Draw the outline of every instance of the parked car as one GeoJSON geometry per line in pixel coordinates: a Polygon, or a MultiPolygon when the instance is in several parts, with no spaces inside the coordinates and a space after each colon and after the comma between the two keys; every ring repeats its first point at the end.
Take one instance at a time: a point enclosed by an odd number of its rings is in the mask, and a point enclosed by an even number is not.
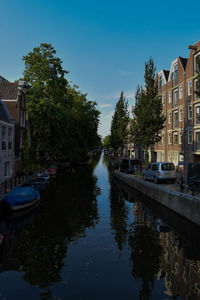
{"type": "Polygon", "coordinates": [[[174,183],[176,179],[175,172],[175,167],[173,163],[169,162],[157,162],[155,163],[151,163],[148,167],[144,172],[144,180],[153,180],[156,184],[161,181],[164,181],[169,180],[173,183],[174,183]]]}
{"type": "Polygon", "coordinates": [[[133,174],[138,171],[139,171],[139,160],[133,159],[123,159],[120,166],[120,172],[132,173],[133,174]]]}

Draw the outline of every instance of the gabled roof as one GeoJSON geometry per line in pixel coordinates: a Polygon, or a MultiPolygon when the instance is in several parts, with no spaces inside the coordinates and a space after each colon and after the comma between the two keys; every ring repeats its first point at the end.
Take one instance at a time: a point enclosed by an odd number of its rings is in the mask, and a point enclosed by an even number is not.
{"type": "Polygon", "coordinates": [[[184,70],[186,69],[188,59],[186,58],[179,57],[180,59],[180,61],[182,65],[184,70]]]}
{"type": "Polygon", "coordinates": [[[8,111],[5,103],[0,99],[0,121],[3,121],[7,123],[12,123],[12,120],[10,115],[8,111]]]}
{"type": "Polygon", "coordinates": [[[5,100],[16,100],[17,98],[18,87],[18,83],[12,83],[7,81],[4,81],[0,82],[0,99],[5,100]]]}
{"type": "Polygon", "coordinates": [[[163,70],[163,72],[167,83],[169,75],[170,71],[168,70],[163,70]]]}
{"type": "Polygon", "coordinates": [[[7,80],[2,76],[0,74],[0,82],[5,81],[3,82],[7,81],[9,80],[7,80]]]}

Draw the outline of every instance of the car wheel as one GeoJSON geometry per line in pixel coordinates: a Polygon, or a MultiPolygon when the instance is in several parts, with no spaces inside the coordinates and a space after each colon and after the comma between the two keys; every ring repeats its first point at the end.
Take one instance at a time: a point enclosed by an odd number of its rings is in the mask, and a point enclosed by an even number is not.
{"type": "Polygon", "coordinates": [[[158,179],[155,175],[154,179],[154,183],[157,184],[158,184],[158,179]]]}

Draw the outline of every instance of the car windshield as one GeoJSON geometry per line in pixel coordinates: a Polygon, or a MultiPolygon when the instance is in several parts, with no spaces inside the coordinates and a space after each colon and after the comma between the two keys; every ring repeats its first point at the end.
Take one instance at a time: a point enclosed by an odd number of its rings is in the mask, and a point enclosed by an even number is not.
{"type": "Polygon", "coordinates": [[[175,170],[175,168],[173,164],[171,163],[166,163],[161,165],[161,170],[165,171],[170,170],[175,170]]]}

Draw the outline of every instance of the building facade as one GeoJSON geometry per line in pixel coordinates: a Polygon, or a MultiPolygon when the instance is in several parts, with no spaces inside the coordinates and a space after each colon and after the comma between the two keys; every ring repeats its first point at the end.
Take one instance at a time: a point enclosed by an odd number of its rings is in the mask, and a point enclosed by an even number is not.
{"type": "Polygon", "coordinates": [[[22,161],[23,138],[24,133],[26,124],[26,106],[25,99],[26,87],[24,82],[23,81],[19,81],[19,83],[12,83],[6,80],[2,80],[1,82],[0,80],[0,97],[2,100],[6,105],[9,112],[11,116],[14,121],[15,129],[15,147],[14,170],[14,176],[21,169],[22,161]]]}
{"type": "Polygon", "coordinates": [[[7,179],[13,175],[14,159],[14,123],[9,113],[5,104],[0,99],[0,182],[2,182],[7,179]]]}
{"type": "Polygon", "coordinates": [[[178,57],[172,62],[170,70],[162,70],[156,74],[156,81],[158,85],[158,92],[162,99],[163,111],[166,117],[165,127],[163,129],[161,133],[161,141],[154,146],[153,157],[155,161],[166,161],[173,162],[178,169],[184,172],[185,180],[187,177],[187,168],[189,162],[200,162],[200,98],[196,95],[197,85],[197,58],[200,57],[200,41],[190,47],[189,45],[190,53],[189,58],[178,57]]]}

